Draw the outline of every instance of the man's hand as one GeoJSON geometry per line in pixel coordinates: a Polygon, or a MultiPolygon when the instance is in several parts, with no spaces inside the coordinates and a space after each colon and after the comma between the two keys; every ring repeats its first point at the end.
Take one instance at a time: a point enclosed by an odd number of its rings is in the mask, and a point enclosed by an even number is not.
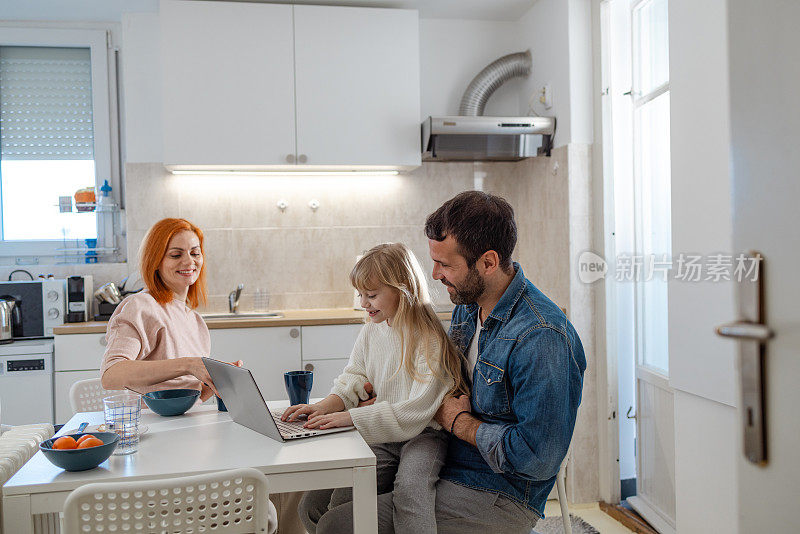
{"type": "Polygon", "coordinates": [[[458,413],[464,411],[471,412],[470,395],[462,395],[457,397],[446,397],[437,411],[434,417],[437,423],[439,423],[446,431],[450,431],[454,420],[458,413]]]}
{"type": "Polygon", "coordinates": [[[376,396],[374,392],[374,388],[370,382],[365,382],[364,389],[369,396],[367,400],[360,401],[357,406],[359,407],[368,406],[374,404],[376,400],[376,396]]]}

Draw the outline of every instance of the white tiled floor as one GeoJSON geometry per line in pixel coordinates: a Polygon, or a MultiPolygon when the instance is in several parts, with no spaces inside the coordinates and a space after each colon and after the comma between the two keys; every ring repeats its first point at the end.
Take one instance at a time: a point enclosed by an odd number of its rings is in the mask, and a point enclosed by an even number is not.
{"type": "MultiPolygon", "coordinates": [[[[632,534],[632,531],[628,529],[601,510],[596,502],[595,504],[570,505],[570,512],[574,515],[578,515],[593,526],[603,534],[632,534]]],[[[545,513],[545,517],[561,517],[561,511],[557,500],[551,500],[546,502],[545,513]]]]}

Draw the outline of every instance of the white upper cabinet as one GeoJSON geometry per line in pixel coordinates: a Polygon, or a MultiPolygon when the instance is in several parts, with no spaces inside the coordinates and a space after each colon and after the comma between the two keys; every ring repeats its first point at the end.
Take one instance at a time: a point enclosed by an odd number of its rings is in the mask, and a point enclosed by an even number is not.
{"type": "Polygon", "coordinates": [[[297,136],[298,157],[310,165],[379,165],[420,166],[420,97],[418,13],[410,10],[296,5],[294,9],[297,136]]]}
{"type": "Polygon", "coordinates": [[[162,52],[164,163],[168,165],[269,165],[286,164],[286,158],[296,154],[292,5],[192,1],[162,1],[160,9],[162,52]]]}
{"type": "Polygon", "coordinates": [[[164,162],[167,167],[272,168],[300,165],[319,168],[363,167],[412,168],[420,165],[420,102],[418,13],[410,10],[225,2],[161,0],[164,148],[164,162]]]}

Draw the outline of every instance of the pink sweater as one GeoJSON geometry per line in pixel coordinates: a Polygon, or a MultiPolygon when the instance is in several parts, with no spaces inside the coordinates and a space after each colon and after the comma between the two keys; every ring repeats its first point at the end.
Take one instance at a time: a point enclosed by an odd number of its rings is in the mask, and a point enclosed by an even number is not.
{"type": "MultiPolygon", "coordinates": [[[[106,370],[120,361],[131,360],[165,360],[179,357],[200,356],[208,357],[210,353],[210,336],[207,326],[198,313],[192,310],[180,301],[174,300],[162,307],[148,292],[144,291],[125,298],[117,307],[108,324],[106,337],[107,345],[101,366],[101,376],[106,370]]],[[[191,375],[187,375],[163,382],[143,389],[143,392],[158,390],[186,388],[201,390],[201,382],[191,375]]]]}

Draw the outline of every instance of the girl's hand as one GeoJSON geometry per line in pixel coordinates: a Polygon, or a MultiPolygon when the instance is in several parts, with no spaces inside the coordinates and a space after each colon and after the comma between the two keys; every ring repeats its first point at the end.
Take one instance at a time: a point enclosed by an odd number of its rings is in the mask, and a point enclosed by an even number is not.
{"type": "Polygon", "coordinates": [[[300,404],[289,407],[284,412],[280,418],[284,421],[296,421],[300,416],[304,415],[308,416],[309,421],[313,417],[324,415],[328,413],[328,412],[322,401],[314,404],[300,404]]]}
{"type": "Polygon", "coordinates": [[[343,412],[337,412],[329,414],[310,417],[308,421],[304,426],[304,428],[325,430],[326,429],[341,427],[353,426],[353,422],[350,414],[347,410],[343,412]]]}

